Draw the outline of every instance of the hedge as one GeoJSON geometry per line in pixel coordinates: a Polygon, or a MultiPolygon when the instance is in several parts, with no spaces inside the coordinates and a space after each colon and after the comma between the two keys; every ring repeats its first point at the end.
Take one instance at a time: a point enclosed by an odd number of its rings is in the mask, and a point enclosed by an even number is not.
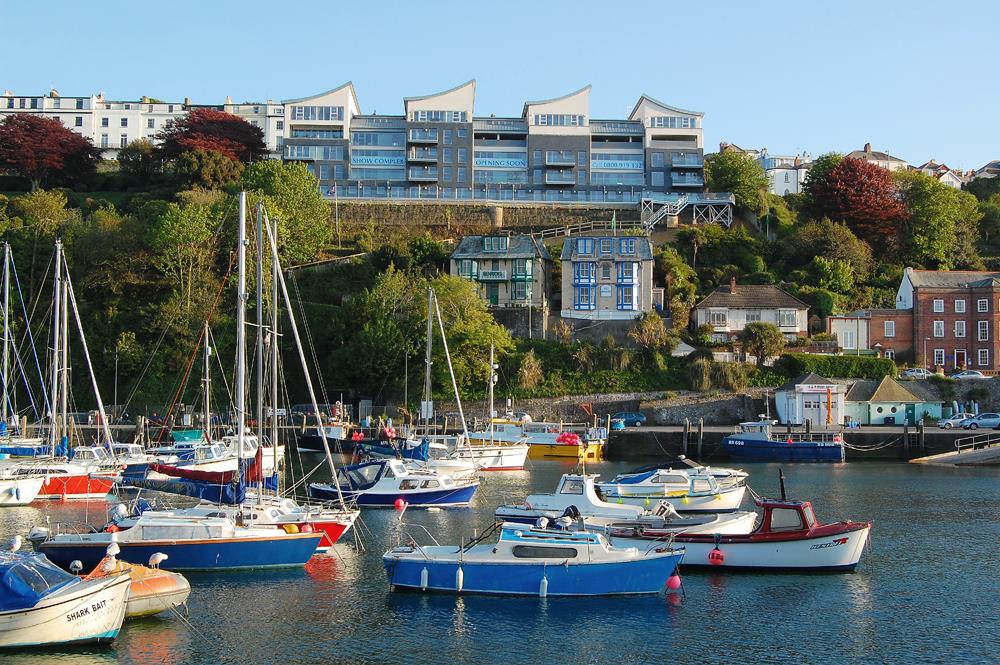
{"type": "Polygon", "coordinates": [[[812,372],[827,378],[852,378],[878,380],[886,376],[896,376],[896,365],[891,359],[860,356],[839,356],[799,353],[785,353],[775,362],[775,369],[792,378],[812,372]]]}

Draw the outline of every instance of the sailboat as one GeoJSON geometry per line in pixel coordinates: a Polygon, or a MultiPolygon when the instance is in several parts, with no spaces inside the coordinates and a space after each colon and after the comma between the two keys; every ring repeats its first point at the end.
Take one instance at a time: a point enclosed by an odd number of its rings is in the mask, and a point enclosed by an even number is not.
{"type": "MultiPolygon", "coordinates": [[[[242,518],[230,511],[218,510],[211,514],[158,514],[151,512],[131,516],[126,512],[97,533],[64,533],[59,530],[36,527],[33,531],[37,548],[62,567],[77,559],[86,567],[96,565],[111,542],[119,543],[122,559],[131,563],[143,563],[156,553],[167,554],[162,567],[173,570],[250,568],[305,565],[325,536],[315,530],[267,525],[246,526],[242,518]]],[[[248,483],[260,478],[250,472],[255,468],[259,475],[262,450],[248,441],[246,422],[246,311],[246,193],[239,196],[237,327],[235,397],[237,449],[240,455],[240,469],[228,478],[183,478],[177,481],[133,480],[124,482],[131,486],[169,491],[210,500],[214,504],[242,505],[247,501],[246,490],[248,483]]],[[[271,235],[271,246],[276,255],[276,245],[271,235]]]]}
{"type": "Polygon", "coordinates": [[[106,470],[99,464],[71,461],[65,457],[57,457],[57,452],[66,451],[68,446],[69,352],[69,315],[72,310],[97,402],[102,434],[106,445],[111,446],[112,439],[105,412],[97,387],[70,277],[61,243],[58,239],[55,244],[55,254],[53,278],[53,349],[48,403],[50,418],[48,455],[24,459],[4,460],[0,473],[10,477],[32,477],[43,476],[44,480],[38,493],[38,498],[63,500],[72,499],[104,499],[112,488],[112,481],[94,475],[106,470]]]}

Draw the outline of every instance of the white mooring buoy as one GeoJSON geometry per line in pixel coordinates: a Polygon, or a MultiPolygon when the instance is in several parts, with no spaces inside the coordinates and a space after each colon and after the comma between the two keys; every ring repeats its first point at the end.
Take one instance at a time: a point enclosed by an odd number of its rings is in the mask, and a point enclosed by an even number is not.
{"type": "Polygon", "coordinates": [[[464,573],[460,565],[456,572],[456,591],[461,592],[463,588],[464,578],[464,573]]]}
{"type": "Polygon", "coordinates": [[[428,582],[429,574],[426,566],[421,569],[420,581],[421,589],[426,590],[428,586],[428,582]]]}

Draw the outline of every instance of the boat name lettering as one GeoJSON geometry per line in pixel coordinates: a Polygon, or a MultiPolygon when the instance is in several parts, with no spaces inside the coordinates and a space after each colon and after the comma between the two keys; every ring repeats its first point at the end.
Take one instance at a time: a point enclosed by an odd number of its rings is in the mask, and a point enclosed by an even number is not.
{"type": "Polygon", "coordinates": [[[836,547],[847,543],[848,538],[844,537],[835,539],[831,542],[814,545],[810,547],[811,550],[815,550],[827,548],[836,547]]]}
{"type": "Polygon", "coordinates": [[[736,445],[741,446],[745,443],[741,440],[732,440],[728,443],[730,443],[730,445],[736,445]]]}

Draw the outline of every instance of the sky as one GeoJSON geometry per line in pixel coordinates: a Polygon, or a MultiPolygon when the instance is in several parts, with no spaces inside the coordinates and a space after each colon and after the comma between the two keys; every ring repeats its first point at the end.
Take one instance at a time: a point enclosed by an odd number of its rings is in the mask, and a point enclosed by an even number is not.
{"type": "Polygon", "coordinates": [[[298,98],[331,89],[353,80],[364,113],[402,114],[402,98],[441,91],[473,78],[477,80],[476,115],[520,115],[523,101],[556,97],[592,83],[591,117],[625,118],[642,93],[674,106],[704,112],[705,151],[715,151],[721,141],[780,154],[848,152],[869,143],[917,165],[933,158],[954,168],[975,169],[1000,155],[1000,71],[997,46],[1000,0],[930,1],[925,0],[812,2],[808,0],[685,0],[594,2],[587,1],[393,2],[174,0],[163,2],[0,1],[0,89],[20,94],[45,94],[53,87],[66,97],[102,92],[110,99],[137,99],[143,95],[176,102],[188,97],[195,103],[298,98]]]}

